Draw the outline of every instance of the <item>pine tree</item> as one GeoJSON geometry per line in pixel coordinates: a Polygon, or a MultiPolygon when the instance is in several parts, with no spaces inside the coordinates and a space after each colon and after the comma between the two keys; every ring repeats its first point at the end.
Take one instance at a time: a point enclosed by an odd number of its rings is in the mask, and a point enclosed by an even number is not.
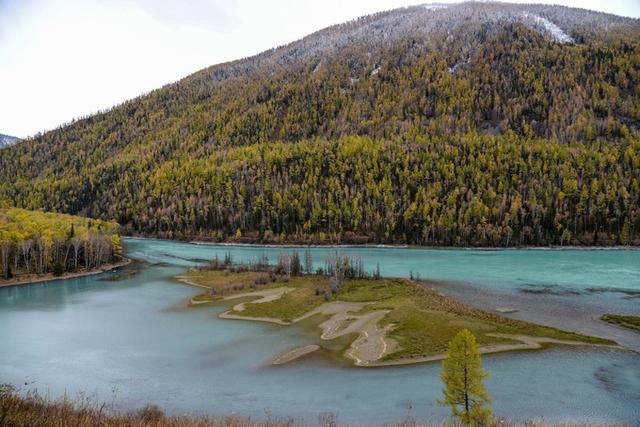
{"type": "Polygon", "coordinates": [[[452,414],[460,420],[464,426],[484,426],[490,424],[491,410],[488,405],[490,398],[483,384],[483,379],[488,375],[481,367],[481,359],[476,340],[473,334],[468,329],[462,329],[449,344],[447,357],[443,362],[441,378],[445,386],[443,393],[444,398],[440,403],[451,407],[452,414]]]}

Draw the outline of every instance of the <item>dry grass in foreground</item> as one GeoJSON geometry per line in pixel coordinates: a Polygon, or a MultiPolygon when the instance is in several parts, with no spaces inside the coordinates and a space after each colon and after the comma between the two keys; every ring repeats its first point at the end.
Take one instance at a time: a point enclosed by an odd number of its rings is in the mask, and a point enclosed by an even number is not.
{"type": "MultiPolygon", "coordinates": [[[[0,427],[64,427],[71,426],[82,427],[86,426],[97,427],[281,427],[314,426],[335,427],[348,425],[337,421],[336,417],[330,413],[319,416],[315,423],[293,418],[274,418],[266,415],[264,420],[254,420],[246,418],[230,417],[215,418],[207,416],[186,415],[174,416],[165,415],[157,406],[149,405],[137,411],[120,413],[110,409],[108,405],[100,405],[87,398],[75,400],[67,398],[52,400],[41,396],[34,392],[22,397],[11,385],[0,385],[0,427]]],[[[559,422],[537,421],[513,421],[497,419],[493,425],[504,427],[625,427],[629,424],[619,423],[584,423],[567,421],[559,422]]],[[[425,427],[456,426],[460,425],[452,421],[442,422],[432,422],[408,418],[398,422],[382,424],[386,427],[425,427]]]]}

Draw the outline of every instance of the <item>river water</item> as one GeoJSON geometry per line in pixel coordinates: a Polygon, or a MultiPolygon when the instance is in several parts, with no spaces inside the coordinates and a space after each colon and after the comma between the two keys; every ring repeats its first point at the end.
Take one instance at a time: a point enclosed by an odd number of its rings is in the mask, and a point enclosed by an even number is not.
{"type": "MultiPolygon", "coordinates": [[[[197,263],[231,252],[235,261],[250,261],[266,254],[273,263],[281,252],[294,250],[289,248],[196,245],[176,242],[125,238],[126,255],[137,261],[124,271],[42,284],[0,288],[0,382],[14,383],[24,390],[36,389],[53,397],[83,393],[97,400],[113,403],[116,408],[129,410],[152,402],[173,413],[193,412],[220,415],[303,417],[312,424],[321,413],[337,413],[338,420],[355,424],[400,420],[408,414],[417,418],[442,420],[449,411],[436,403],[441,391],[438,363],[383,369],[354,368],[329,359],[323,352],[287,366],[270,366],[272,358],[296,346],[318,342],[315,332],[306,327],[284,327],[254,322],[219,320],[215,317],[224,307],[186,308],[186,301],[199,290],[177,283],[172,277],[197,263]]],[[[522,297],[593,310],[640,314],[640,250],[438,250],[407,248],[341,248],[311,248],[317,267],[335,252],[361,257],[367,269],[373,270],[378,262],[383,276],[414,275],[464,287],[464,295],[522,297]]],[[[621,420],[633,423],[640,419],[640,355],[629,350],[555,347],[547,350],[485,356],[482,362],[491,375],[487,382],[496,415],[514,418],[621,420]]],[[[633,346],[640,338],[628,332],[624,337],[633,346]]]]}

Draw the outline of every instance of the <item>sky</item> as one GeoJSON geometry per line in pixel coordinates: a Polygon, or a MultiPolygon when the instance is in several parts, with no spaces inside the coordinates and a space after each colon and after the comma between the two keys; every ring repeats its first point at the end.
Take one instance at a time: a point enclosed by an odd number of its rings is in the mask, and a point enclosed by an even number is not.
{"type": "MultiPolygon", "coordinates": [[[[54,128],[73,119],[100,111],[181,78],[207,66],[248,56],[296,40],[322,28],[372,13],[404,6],[430,2],[417,0],[181,0],[0,0],[0,133],[23,137],[54,128]]],[[[607,12],[625,16],[640,17],[640,0],[579,1],[571,0],[515,0],[521,2],[555,3],[607,12]]]]}

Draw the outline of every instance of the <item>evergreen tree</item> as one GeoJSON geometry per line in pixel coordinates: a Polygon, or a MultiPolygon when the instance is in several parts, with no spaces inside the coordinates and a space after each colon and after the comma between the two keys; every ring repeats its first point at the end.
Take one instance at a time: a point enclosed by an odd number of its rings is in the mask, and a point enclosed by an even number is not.
{"type": "Polygon", "coordinates": [[[441,378],[445,386],[443,393],[444,398],[440,403],[450,406],[453,414],[466,426],[483,426],[490,423],[491,415],[491,410],[488,405],[490,398],[483,384],[483,379],[488,375],[481,367],[481,359],[476,340],[473,334],[468,329],[463,329],[450,341],[447,357],[443,363],[441,378]]]}

